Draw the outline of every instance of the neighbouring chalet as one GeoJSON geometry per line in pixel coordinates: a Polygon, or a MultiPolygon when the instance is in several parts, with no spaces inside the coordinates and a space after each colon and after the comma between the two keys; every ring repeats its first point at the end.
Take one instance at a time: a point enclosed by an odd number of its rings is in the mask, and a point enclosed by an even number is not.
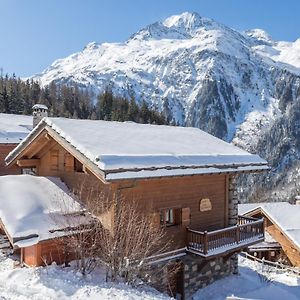
{"type": "Polygon", "coordinates": [[[287,202],[275,202],[273,203],[263,203],[239,204],[239,214],[252,218],[264,218],[264,224],[266,240],[263,242],[249,247],[247,251],[251,254],[259,258],[264,258],[271,261],[277,261],[297,267],[300,267],[300,204],[291,204],[287,202]]]}
{"type": "Polygon", "coordinates": [[[63,250],[58,247],[63,238],[76,230],[80,224],[88,226],[92,219],[91,215],[87,213],[72,193],[70,193],[66,185],[57,177],[42,177],[27,175],[8,175],[6,176],[0,176],[0,229],[1,233],[6,235],[16,254],[20,254],[21,262],[28,266],[48,264],[54,260],[58,263],[63,263],[67,258],[63,250]]]}
{"type": "Polygon", "coordinates": [[[28,116],[9,114],[0,113],[0,175],[16,174],[20,174],[21,169],[16,166],[9,167],[8,169],[5,165],[5,157],[26,137],[33,128],[33,124],[32,117],[28,116]]]}
{"type": "Polygon", "coordinates": [[[6,167],[5,164],[5,157],[24,139],[43,117],[46,117],[48,109],[45,105],[39,104],[33,105],[33,116],[29,116],[12,114],[8,114],[0,113],[0,176],[5,175],[20,174],[21,169],[16,166],[6,167]]]}
{"type": "MultiPolygon", "coordinates": [[[[154,210],[154,222],[159,226],[165,226],[168,234],[172,241],[172,248],[164,260],[176,259],[181,261],[182,269],[177,279],[177,292],[187,298],[198,289],[228,274],[237,272],[237,260],[236,253],[247,246],[263,241],[264,237],[263,220],[238,216],[238,196],[236,190],[236,178],[240,173],[261,172],[268,169],[267,162],[256,155],[251,154],[195,128],[189,128],[138,124],[131,122],[115,122],[53,118],[44,118],[34,129],[6,158],[7,165],[31,170],[39,177],[56,177],[66,184],[71,191],[80,195],[82,202],[90,190],[105,192],[113,199],[120,196],[129,201],[139,201],[146,204],[151,203],[154,210]]],[[[39,241],[37,237],[36,244],[25,245],[19,244],[24,249],[22,254],[39,255],[39,241]]],[[[106,215],[106,221],[112,226],[113,213],[106,215]]],[[[118,206],[118,201],[111,201],[112,205],[118,206]]]]}

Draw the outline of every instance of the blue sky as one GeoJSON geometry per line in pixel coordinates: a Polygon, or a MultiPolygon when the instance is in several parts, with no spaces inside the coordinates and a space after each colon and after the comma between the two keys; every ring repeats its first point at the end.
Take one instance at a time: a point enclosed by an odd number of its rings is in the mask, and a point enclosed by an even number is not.
{"type": "Polygon", "coordinates": [[[57,58],[61,58],[80,50],[90,41],[105,42],[123,42],[132,34],[144,26],[172,15],[187,11],[194,11],[205,17],[209,17],[238,30],[244,30],[252,28],[264,28],[274,39],[292,41],[300,37],[300,0],[179,0],[65,0],[0,0],[0,66],[4,73],[14,73],[18,76],[28,76],[40,72],[57,58]]]}

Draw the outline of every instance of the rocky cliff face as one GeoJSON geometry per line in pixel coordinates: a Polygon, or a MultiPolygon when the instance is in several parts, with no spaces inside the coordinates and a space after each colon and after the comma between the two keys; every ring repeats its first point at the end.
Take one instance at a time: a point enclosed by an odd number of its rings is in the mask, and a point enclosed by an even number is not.
{"type": "Polygon", "coordinates": [[[99,93],[109,86],[114,93],[129,96],[133,95],[137,100],[145,100],[153,107],[164,112],[170,120],[174,120],[182,125],[198,127],[221,138],[234,143],[252,152],[258,152],[271,163],[275,177],[261,176],[255,182],[257,189],[250,188],[244,183],[245,196],[255,198],[280,186],[289,180],[283,178],[282,174],[293,178],[295,161],[299,153],[297,127],[298,102],[300,95],[300,40],[293,42],[274,42],[267,33],[259,29],[251,30],[245,33],[240,33],[210,19],[204,18],[195,13],[184,13],[150,25],[135,33],[124,43],[99,44],[95,43],[88,44],[83,51],[56,61],[42,73],[33,77],[46,85],[53,81],[71,84],[75,82],[83,87],[92,89],[99,93]]]}

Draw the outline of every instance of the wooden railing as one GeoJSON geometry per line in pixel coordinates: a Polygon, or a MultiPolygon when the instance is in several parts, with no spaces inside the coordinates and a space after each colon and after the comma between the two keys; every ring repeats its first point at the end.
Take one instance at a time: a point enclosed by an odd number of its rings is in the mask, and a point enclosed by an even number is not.
{"type": "Polygon", "coordinates": [[[248,247],[246,246],[256,242],[264,239],[264,228],[263,219],[259,219],[259,220],[251,218],[239,216],[238,225],[209,232],[205,231],[203,232],[190,229],[187,230],[188,245],[187,248],[201,255],[207,256],[225,252],[239,248],[248,247]]]}

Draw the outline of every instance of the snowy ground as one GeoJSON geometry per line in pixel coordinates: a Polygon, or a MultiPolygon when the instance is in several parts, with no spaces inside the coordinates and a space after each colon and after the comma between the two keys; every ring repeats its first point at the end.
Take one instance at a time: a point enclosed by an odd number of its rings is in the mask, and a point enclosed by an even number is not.
{"type": "Polygon", "coordinates": [[[62,268],[58,266],[50,266],[46,268],[19,268],[13,269],[13,259],[4,258],[0,253],[0,300],[55,300],[75,299],[104,300],[108,299],[133,300],[166,300],[170,298],[148,288],[147,290],[137,289],[133,289],[123,284],[114,285],[105,283],[103,274],[97,274],[84,278],[70,268],[62,268]]]}
{"type": "Polygon", "coordinates": [[[200,290],[194,295],[193,300],[208,299],[219,300],[223,300],[232,295],[246,299],[277,300],[295,300],[300,299],[300,277],[295,276],[258,263],[253,262],[250,260],[240,257],[239,262],[239,270],[240,274],[237,276],[230,276],[218,281],[204,289],[200,290]]]}
{"type": "MultiPolygon", "coordinates": [[[[76,299],[103,300],[107,299],[130,300],[168,300],[169,298],[149,288],[134,289],[122,284],[110,284],[104,283],[103,274],[100,273],[84,278],[78,274],[71,268],[63,268],[56,266],[50,266],[46,268],[35,268],[30,269],[24,268],[13,268],[14,262],[13,260],[0,255],[0,300],[35,300],[39,299],[48,300],[65,299],[72,300],[76,299]]],[[[249,299],[279,300],[293,300],[300,299],[300,278],[289,274],[277,272],[274,268],[262,267],[262,265],[240,257],[240,275],[236,276],[231,276],[218,281],[204,289],[198,291],[193,298],[195,300],[222,300],[229,296],[233,295],[249,299]]]]}

